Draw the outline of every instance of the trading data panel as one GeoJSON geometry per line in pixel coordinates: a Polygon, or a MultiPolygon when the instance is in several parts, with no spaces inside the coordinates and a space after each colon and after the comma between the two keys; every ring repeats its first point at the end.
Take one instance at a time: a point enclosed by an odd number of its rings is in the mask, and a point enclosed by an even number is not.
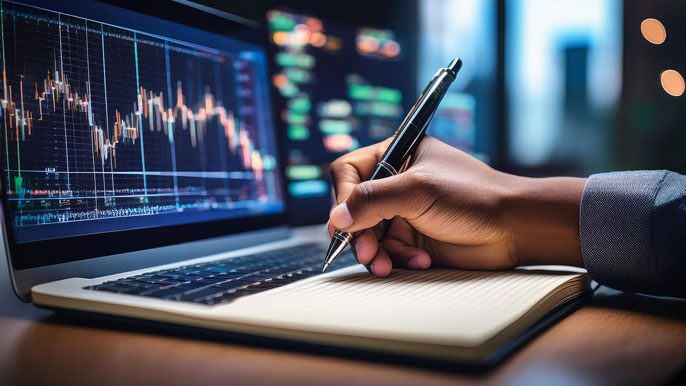
{"type": "Polygon", "coordinates": [[[2,96],[1,120],[5,191],[16,241],[22,242],[103,232],[242,217],[283,211],[273,133],[269,113],[264,53],[258,47],[224,38],[220,49],[12,2],[1,2],[2,96]]]}
{"type": "Polygon", "coordinates": [[[347,152],[381,141],[391,136],[414,101],[414,77],[410,75],[412,54],[404,52],[399,38],[393,30],[341,24],[286,10],[274,9],[267,12],[274,72],[271,79],[276,92],[275,105],[277,126],[282,134],[285,157],[285,175],[292,213],[291,223],[300,224],[326,221],[332,205],[329,163],[347,152]]]}

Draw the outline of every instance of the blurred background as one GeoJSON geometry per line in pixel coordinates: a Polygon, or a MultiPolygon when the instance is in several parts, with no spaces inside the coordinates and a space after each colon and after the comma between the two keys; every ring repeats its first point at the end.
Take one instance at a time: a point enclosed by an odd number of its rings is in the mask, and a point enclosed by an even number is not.
{"type": "MultiPolygon", "coordinates": [[[[381,0],[368,1],[258,0],[242,2],[176,0],[184,9],[176,13],[171,6],[167,19],[181,18],[225,34],[260,35],[270,57],[274,117],[280,140],[294,225],[325,222],[331,205],[329,162],[348,151],[382,140],[392,134],[433,74],[455,57],[463,58],[464,66],[431,124],[430,134],[485,161],[497,169],[529,176],[565,175],[582,176],[605,171],[635,169],[666,169],[686,173],[686,100],[683,77],[686,73],[686,3],[679,0],[632,1],[606,0],[381,0]],[[221,20],[239,20],[240,31],[221,20]],[[188,12],[188,6],[203,12],[188,12]]],[[[159,5],[136,4],[136,11],[159,13],[159,5]]]]}

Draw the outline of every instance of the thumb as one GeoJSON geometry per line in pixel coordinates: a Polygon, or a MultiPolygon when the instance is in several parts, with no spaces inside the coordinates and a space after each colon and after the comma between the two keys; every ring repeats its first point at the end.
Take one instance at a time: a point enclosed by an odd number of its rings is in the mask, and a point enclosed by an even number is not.
{"type": "Polygon", "coordinates": [[[349,232],[354,232],[365,229],[371,228],[384,220],[399,216],[409,220],[422,214],[423,195],[414,187],[408,172],[378,180],[368,181],[357,184],[345,201],[334,208],[330,215],[330,222],[336,229],[349,232]]]}

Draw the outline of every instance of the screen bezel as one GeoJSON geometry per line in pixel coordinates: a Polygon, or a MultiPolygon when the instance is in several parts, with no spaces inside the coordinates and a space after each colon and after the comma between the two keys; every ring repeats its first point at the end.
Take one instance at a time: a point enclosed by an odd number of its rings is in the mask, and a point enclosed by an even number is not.
{"type": "MultiPolygon", "coordinates": [[[[287,223],[287,203],[282,173],[282,163],[277,136],[272,114],[266,119],[271,126],[276,146],[276,152],[279,194],[283,200],[284,210],[278,213],[221,220],[127,230],[21,243],[15,241],[5,186],[7,182],[4,173],[0,173],[0,182],[3,187],[0,192],[0,200],[3,209],[0,213],[4,227],[6,250],[12,270],[24,270],[155,248],[229,235],[254,230],[282,226],[287,223]]],[[[196,28],[103,3],[94,1],[74,3],[67,2],[60,5],[59,12],[148,33],[198,44],[198,41],[216,40],[215,48],[221,49],[221,42],[235,42],[235,39],[196,28]],[[165,31],[163,35],[156,31],[165,31]]],[[[240,42],[259,52],[262,57],[264,76],[269,75],[267,55],[261,36],[267,36],[258,28],[249,28],[256,38],[246,42],[246,36],[251,34],[242,33],[240,42]]],[[[25,0],[15,2],[52,11],[55,7],[49,1],[33,0],[25,0]]],[[[267,91],[266,108],[271,112],[272,92],[265,77],[267,91]]],[[[0,164],[5,168],[4,161],[0,160],[0,164]]]]}

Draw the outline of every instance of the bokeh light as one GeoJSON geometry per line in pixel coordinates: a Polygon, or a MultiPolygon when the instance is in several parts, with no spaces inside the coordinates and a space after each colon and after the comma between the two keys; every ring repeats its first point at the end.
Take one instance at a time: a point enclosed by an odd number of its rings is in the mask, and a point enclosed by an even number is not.
{"type": "Polygon", "coordinates": [[[325,35],[320,32],[316,32],[311,34],[310,39],[310,44],[315,47],[322,47],[326,44],[327,40],[325,35]]]}
{"type": "Polygon", "coordinates": [[[661,44],[666,40],[666,30],[662,23],[658,20],[653,18],[648,18],[643,20],[641,24],[641,31],[645,39],[651,43],[656,45],[661,44]]]}
{"type": "Polygon", "coordinates": [[[356,46],[357,50],[361,55],[370,56],[380,59],[394,59],[400,54],[401,48],[398,42],[394,40],[394,35],[392,31],[388,30],[383,30],[365,27],[358,30],[358,34],[356,38],[356,46]]]}
{"type": "Polygon", "coordinates": [[[281,74],[277,74],[273,76],[273,85],[279,89],[281,89],[287,86],[288,82],[288,80],[285,75],[281,74]]]}
{"type": "Polygon", "coordinates": [[[670,95],[677,97],[683,95],[686,85],[684,79],[680,73],[675,70],[669,69],[662,72],[660,76],[661,85],[665,91],[670,95]]]}

